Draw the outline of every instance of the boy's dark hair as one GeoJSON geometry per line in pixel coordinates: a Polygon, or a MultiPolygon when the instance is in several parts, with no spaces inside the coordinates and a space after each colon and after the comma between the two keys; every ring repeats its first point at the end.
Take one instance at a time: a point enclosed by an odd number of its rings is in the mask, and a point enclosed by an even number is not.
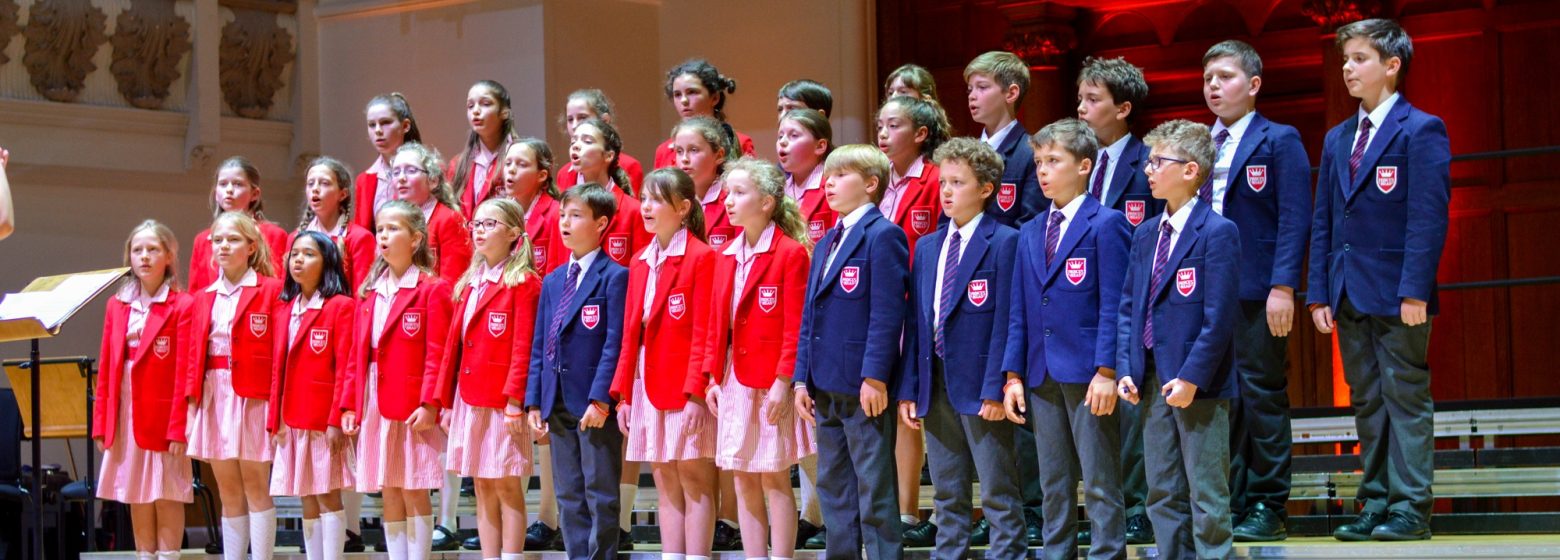
{"type": "Polygon", "coordinates": [[[942,166],[947,162],[955,160],[964,162],[974,173],[978,186],[989,184],[995,185],[1001,178],[1004,168],[1004,160],[987,143],[971,137],[958,137],[950,140],[936,149],[933,159],[937,165],[942,166]]]}
{"type": "Polygon", "coordinates": [[[1413,47],[1412,40],[1405,30],[1396,22],[1390,19],[1376,18],[1362,20],[1347,24],[1338,28],[1336,32],[1336,45],[1341,51],[1347,41],[1356,38],[1365,38],[1379,54],[1383,62],[1393,57],[1399,58],[1401,62],[1399,73],[1400,78],[1406,72],[1413,56],[1413,47]]]}
{"type": "MultiPolygon", "coordinates": [[[[317,290],[323,301],[340,294],[350,295],[349,282],[346,278],[341,251],[329,236],[312,230],[302,230],[293,242],[306,237],[313,240],[319,249],[322,267],[320,281],[317,290]]],[[[284,287],[280,299],[285,302],[290,302],[301,295],[301,285],[296,282],[289,273],[284,275],[284,287]]]]}
{"type": "Polygon", "coordinates": [[[1232,57],[1236,59],[1242,71],[1246,74],[1248,78],[1262,76],[1263,64],[1260,56],[1251,45],[1243,41],[1231,39],[1223,41],[1210,47],[1203,57],[1202,63],[1204,67],[1213,60],[1224,57],[1232,57]]]}
{"type": "Polygon", "coordinates": [[[1087,57],[1077,79],[1077,84],[1090,83],[1104,86],[1111,95],[1114,104],[1119,105],[1130,102],[1135,110],[1147,97],[1149,89],[1141,69],[1126,61],[1123,57],[1108,58],[1087,57]]]}
{"type": "Polygon", "coordinates": [[[605,217],[610,220],[614,218],[617,207],[615,196],[599,183],[586,183],[562,192],[560,203],[560,208],[572,202],[580,203],[591,211],[593,219],[605,217]]]}
{"type": "Polygon", "coordinates": [[[778,93],[779,97],[799,101],[807,107],[828,114],[832,113],[833,98],[832,93],[828,88],[819,82],[808,79],[801,79],[789,82],[781,86],[778,93]]]}
{"type": "Polygon", "coordinates": [[[1084,121],[1074,118],[1064,118],[1047,125],[1030,138],[1030,147],[1037,151],[1049,145],[1055,144],[1071,155],[1079,162],[1086,159],[1096,163],[1100,147],[1098,138],[1090,126],[1084,121]]]}

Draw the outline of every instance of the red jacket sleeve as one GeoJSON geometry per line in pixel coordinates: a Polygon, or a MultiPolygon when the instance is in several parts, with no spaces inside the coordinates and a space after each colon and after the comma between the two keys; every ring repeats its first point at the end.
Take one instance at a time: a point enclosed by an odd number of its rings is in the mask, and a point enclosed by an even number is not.
{"type": "Polygon", "coordinates": [[[503,392],[509,398],[523,404],[526,399],[526,393],[533,341],[535,323],[542,278],[533,274],[513,288],[511,318],[510,323],[515,330],[512,337],[511,357],[503,392]]]}
{"type": "MultiPolygon", "coordinates": [[[[425,391],[424,401],[429,402],[438,408],[452,408],[456,397],[458,373],[463,355],[464,347],[462,333],[462,322],[460,318],[452,318],[444,338],[444,347],[434,384],[430,391],[425,391]]],[[[468,303],[468,299],[473,296],[474,291],[469,285],[462,293],[463,297],[461,302],[451,302],[451,314],[457,308],[463,310],[468,303]]],[[[431,333],[438,331],[430,331],[430,341],[433,337],[431,333]]]]}
{"type": "MultiPolygon", "coordinates": [[[[92,425],[98,432],[91,434],[94,439],[105,440],[106,412],[108,397],[108,386],[112,384],[112,380],[105,380],[101,373],[115,367],[123,368],[123,364],[114,364],[109,362],[111,355],[111,345],[114,340],[114,331],[117,330],[118,300],[111,297],[106,307],[99,357],[99,370],[100,374],[95,391],[95,398],[93,402],[92,425]]],[[[129,374],[125,372],[120,375],[129,374]]]]}
{"type": "Polygon", "coordinates": [[[436,264],[438,276],[447,283],[445,290],[449,292],[449,286],[456,282],[471,264],[472,250],[470,243],[469,233],[461,222],[458,215],[450,215],[450,219],[442,220],[437,232],[438,255],[436,264]]]}
{"type": "MultiPolygon", "coordinates": [[[[186,351],[184,347],[200,352],[205,350],[204,335],[197,337],[191,336],[195,298],[190,294],[179,298],[173,307],[174,332],[179,339],[175,341],[176,372],[182,372],[195,367],[187,361],[194,357],[194,352],[186,351]]],[[[186,442],[187,417],[189,406],[187,399],[180,399],[176,394],[170,405],[168,440],[172,442],[186,442]]]]}
{"type": "Polygon", "coordinates": [[[442,364],[446,342],[446,337],[434,336],[434,333],[448,333],[452,323],[452,315],[451,288],[450,284],[440,279],[425,277],[420,281],[431,283],[426,292],[426,308],[428,312],[428,334],[425,338],[428,346],[425,353],[425,359],[422,400],[424,404],[436,404],[433,391],[437,389],[439,369],[442,364]]]}
{"type": "Polygon", "coordinates": [[[641,317],[644,306],[644,295],[647,272],[643,261],[635,260],[630,262],[628,288],[625,301],[622,338],[617,363],[617,370],[611,383],[609,393],[611,397],[623,404],[632,404],[633,387],[635,372],[639,358],[640,336],[643,330],[641,317]]]}
{"type": "Polygon", "coordinates": [[[714,259],[714,252],[706,247],[688,263],[692,268],[694,283],[689,310],[693,318],[691,348],[695,350],[690,360],[683,391],[692,398],[704,399],[711,377],[697,351],[698,348],[707,348],[712,331],[710,327],[712,315],[698,307],[710,305],[714,259]]]}
{"type": "Polygon", "coordinates": [[[327,417],[328,426],[340,428],[341,407],[337,405],[345,392],[350,380],[349,375],[355,324],[354,305],[350,295],[337,296],[346,299],[335,306],[334,317],[330,318],[334,333],[332,348],[334,355],[333,395],[330,401],[331,407],[327,417]]]}
{"type": "MultiPolygon", "coordinates": [[[[289,338],[287,330],[279,330],[273,338],[273,364],[267,411],[266,429],[274,434],[280,426],[281,406],[283,399],[284,378],[287,374],[289,338]]],[[[273,306],[272,325],[284,325],[289,323],[291,318],[291,302],[280,301],[279,297],[273,306]],[[285,317],[286,321],[277,322],[285,317]]]]}
{"type": "Polygon", "coordinates": [[[781,342],[779,359],[776,365],[776,374],[778,379],[789,380],[794,372],[799,338],[809,272],[810,263],[804,248],[798,247],[794,252],[788,252],[784,262],[776,263],[783,266],[783,281],[784,291],[782,295],[783,331],[780,338],[781,342]]]}

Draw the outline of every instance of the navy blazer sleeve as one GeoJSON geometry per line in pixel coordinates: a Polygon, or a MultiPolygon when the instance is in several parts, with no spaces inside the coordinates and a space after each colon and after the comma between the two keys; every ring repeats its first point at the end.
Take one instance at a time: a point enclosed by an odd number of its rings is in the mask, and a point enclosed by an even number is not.
{"type": "Polygon", "coordinates": [[[1396,294],[1400,298],[1411,298],[1429,302],[1435,289],[1437,270],[1448,231],[1450,195],[1449,164],[1450,160],[1449,143],[1443,120],[1426,114],[1417,127],[1408,131],[1407,164],[1402,180],[1409,189],[1408,198],[1407,228],[1404,244],[1403,268],[1396,294]]]}
{"type": "MultiPolygon", "coordinates": [[[[794,385],[807,385],[810,371],[815,289],[815,284],[818,280],[820,270],[827,258],[827,253],[820,254],[816,252],[816,245],[810,268],[798,337],[794,371],[792,376],[794,385]]],[[[818,246],[828,247],[827,241],[834,232],[830,231],[825,234],[818,246]]]]}
{"type": "Polygon", "coordinates": [[[558,283],[551,273],[543,279],[543,284],[534,319],[529,371],[532,376],[526,387],[526,396],[524,406],[528,409],[532,407],[540,407],[540,378],[544,374],[545,343],[557,298],[553,293],[558,283]]]}
{"type": "Polygon", "coordinates": [[[1147,235],[1151,228],[1140,228],[1134,230],[1122,287],[1117,315],[1115,320],[1117,340],[1116,347],[1116,367],[1118,380],[1124,376],[1132,378],[1135,385],[1141,389],[1144,380],[1142,371],[1134,371],[1131,353],[1135,345],[1133,327],[1133,304],[1138,295],[1138,248],[1145,243],[1139,241],[1147,235]]]}
{"type": "Polygon", "coordinates": [[[1272,126],[1276,131],[1275,150],[1278,155],[1276,183],[1276,195],[1279,199],[1279,219],[1270,286],[1287,286],[1299,292],[1301,265],[1305,258],[1305,251],[1312,214],[1312,204],[1309,160],[1297,130],[1288,126],[1272,126]]]}
{"type": "Polygon", "coordinates": [[[611,385],[616,372],[621,352],[627,290],[628,286],[628,270],[620,266],[609,266],[604,269],[607,304],[601,311],[607,330],[605,334],[606,340],[602,348],[602,353],[592,385],[590,399],[609,405],[615,404],[610,394],[611,385]]]}
{"type": "Polygon", "coordinates": [[[878,222],[880,226],[872,239],[864,240],[872,243],[870,261],[872,267],[871,280],[871,309],[867,323],[866,348],[861,375],[865,379],[874,379],[890,384],[895,364],[900,355],[900,338],[904,329],[909,260],[908,243],[902,230],[885,219],[878,222]]]}
{"type": "MultiPolygon", "coordinates": [[[[1119,334],[1117,328],[1112,328],[1120,315],[1124,292],[1130,290],[1130,285],[1126,284],[1127,271],[1130,267],[1130,256],[1132,227],[1123,214],[1102,207],[1097,215],[1103,217],[1097,225],[1095,241],[1099,257],[1097,265],[1100,275],[1099,283],[1100,305],[1096,337],[1095,368],[1107,368],[1116,369],[1118,365],[1117,351],[1119,334]]],[[[1015,286],[1015,291],[1022,290],[1022,286],[1015,286]]]]}
{"type": "MultiPolygon", "coordinates": [[[[1006,352],[1008,344],[1008,327],[1014,314],[1011,298],[1014,290],[1000,289],[992,289],[992,295],[995,299],[995,310],[996,315],[993,319],[981,396],[983,400],[1002,402],[1005,377],[1002,360],[1006,352]]],[[[1012,273],[1017,245],[1017,232],[1006,228],[1000,228],[993,238],[997,243],[994,248],[997,267],[997,276],[992,282],[1003,280],[1011,282],[1014,277],[1012,273]]],[[[1022,314],[1023,310],[1019,309],[1017,314],[1022,314]]]]}
{"type": "MultiPolygon", "coordinates": [[[[920,322],[924,319],[922,314],[918,279],[921,271],[916,268],[930,262],[935,266],[936,256],[927,257],[928,249],[933,243],[919,243],[915,251],[916,255],[907,278],[907,299],[905,307],[904,329],[902,338],[903,344],[900,375],[895,392],[897,400],[915,402],[919,401],[921,354],[922,350],[919,339],[921,328],[920,322]]],[[[918,415],[924,417],[928,410],[918,410],[918,415]]]]}
{"type": "Polygon", "coordinates": [[[1308,290],[1306,299],[1309,304],[1331,305],[1329,294],[1330,286],[1329,275],[1332,219],[1331,208],[1334,197],[1341,187],[1337,184],[1333,156],[1335,145],[1342,136],[1338,129],[1330,131],[1324,144],[1315,193],[1310,235],[1308,290]]]}
{"type": "Polygon", "coordinates": [[[1050,202],[1039,185],[1036,167],[1033,160],[1034,154],[1026,133],[1014,155],[1021,170],[1021,182],[1018,186],[1021,197],[1021,210],[1017,222],[1011,226],[1015,228],[1025,223],[1048,208],[1050,202]]]}
{"type": "Polygon", "coordinates": [[[1238,284],[1239,280],[1238,257],[1240,253],[1240,238],[1237,227],[1230,221],[1210,218],[1203,227],[1205,234],[1198,242],[1205,244],[1202,249],[1207,284],[1203,301],[1203,323],[1176,377],[1208,391],[1218,391],[1210,384],[1233,343],[1235,321],[1239,320],[1238,284]]]}
{"type": "MultiPolygon", "coordinates": [[[[1027,250],[1019,250],[1015,247],[1014,265],[1010,279],[1010,301],[1008,305],[1013,309],[1009,314],[1006,337],[1010,343],[1005,345],[1001,365],[1003,373],[1012,373],[1027,381],[1028,332],[1026,293],[1025,281],[1039,276],[1032,272],[1034,265],[1031,261],[1027,250]]],[[[1025,223],[1016,239],[1022,240],[1026,234],[1038,226],[1025,223]]],[[[993,360],[997,355],[989,355],[993,360]]]]}

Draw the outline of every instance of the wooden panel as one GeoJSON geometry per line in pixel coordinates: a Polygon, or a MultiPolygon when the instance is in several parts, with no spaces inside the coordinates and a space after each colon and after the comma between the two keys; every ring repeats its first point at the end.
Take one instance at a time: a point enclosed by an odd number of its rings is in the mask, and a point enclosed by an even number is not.
{"type": "MultiPolygon", "coordinates": [[[[1560,59],[1560,25],[1549,27],[1521,29],[1503,32],[1499,37],[1502,70],[1501,89],[1503,147],[1509,149],[1560,145],[1560,105],[1556,103],[1556,92],[1560,90],[1560,72],[1554,72],[1555,61],[1560,59]]],[[[1511,182],[1560,179],[1560,154],[1541,157],[1514,158],[1506,161],[1505,170],[1511,182]]]]}

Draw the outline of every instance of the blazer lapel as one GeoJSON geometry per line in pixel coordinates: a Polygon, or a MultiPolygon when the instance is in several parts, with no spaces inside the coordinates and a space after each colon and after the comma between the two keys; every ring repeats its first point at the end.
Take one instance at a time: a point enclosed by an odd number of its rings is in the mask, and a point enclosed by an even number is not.
{"type": "MultiPolygon", "coordinates": [[[[309,330],[319,314],[320,310],[306,308],[299,321],[299,327],[296,334],[292,338],[289,345],[289,349],[293,348],[307,336],[306,334],[309,330]]],[[[290,320],[290,309],[289,311],[289,322],[290,320]]]]}
{"type": "MultiPolygon", "coordinates": [[[[869,209],[866,214],[850,229],[855,231],[856,235],[846,235],[836,252],[831,268],[826,271],[819,285],[819,290],[833,281],[856,248],[863,242],[866,228],[874,221],[878,219],[883,219],[881,213],[875,209],[869,209]]],[[[827,264],[828,254],[821,255],[827,264]]]]}
{"type": "Polygon", "coordinates": [[[800,203],[800,215],[804,217],[812,216],[819,206],[824,203],[825,198],[822,187],[804,190],[800,203]]]}
{"type": "Polygon", "coordinates": [[[659,316],[664,308],[669,296],[668,291],[675,282],[676,278],[681,271],[680,265],[684,255],[666,257],[656,278],[656,288],[650,318],[651,322],[659,316]]]}
{"type": "MultiPolygon", "coordinates": [[[[146,320],[141,333],[141,341],[135,350],[132,360],[138,363],[142,360],[146,351],[154,345],[156,333],[160,331],[168,316],[170,306],[166,301],[152,304],[148,311],[146,320]]],[[[121,324],[127,324],[130,308],[128,304],[123,307],[125,313],[121,320],[121,324]]]]}
{"type": "MultiPolygon", "coordinates": [[[[762,277],[767,268],[772,263],[775,242],[772,241],[770,247],[765,251],[753,256],[754,261],[750,268],[741,294],[738,300],[739,304],[746,302],[755,290],[758,284],[757,280],[762,277]]],[[[718,305],[729,305],[729,302],[713,302],[718,305]]],[[[777,229],[775,235],[783,235],[777,229]]],[[[736,241],[745,242],[739,237],[736,241]]]]}
{"type": "Polygon", "coordinates": [[[1135,136],[1131,136],[1124,147],[1120,159],[1115,164],[1115,171],[1110,180],[1110,187],[1103,205],[1114,208],[1126,191],[1131,180],[1131,175],[1138,167],[1138,163],[1145,155],[1145,145],[1135,136]]]}
{"type": "MultiPolygon", "coordinates": [[[[969,284],[974,273],[979,267],[985,252],[989,246],[989,239],[995,229],[996,221],[983,218],[968,242],[968,246],[960,257],[958,267],[953,285],[954,289],[963,289],[969,284]]],[[[942,311],[944,321],[952,313],[952,309],[958,305],[952,305],[942,311]]],[[[948,227],[952,227],[951,220],[948,227]]],[[[957,302],[957,297],[952,301],[957,302]]]]}
{"type": "Polygon", "coordinates": [[[404,312],[414,298],[416,288],[399,288],[391,305],[384,331],[380,333],[378,347],[383,348],[383,336],[390,332],[393,328],[392,322],[404,312]]]}
{"type": "MultiPolygon", "coordinates": [[[[921,298],[922,304],[917,311],[925,317],[934,318],[937,280],[937,264],[920,267],[920,277],[916,279],[918,285],[925,286],[928,291],[928,297],[921,298]]],[[[939,229],[919,240],[917,244],[924,244],[928,247],[938,248],[930,254],[932,259],[943,259],[942,248],[946,237],[950,234],[949,229],[953,227],[950,219],[947,226],[939,229]]]]}
{"type": "MultiPolygon", "coordinates": [[[[1370,170],[1374,168],[1385,149],[1402,129],[1401,121],[1408,113],[1409,105],[1401,96],[1394,104],[1382,123],[1377,123],[1378,127],[1367,148],[1361,160],[1358,170],[1350,183],[1352,190],[1347,194],[1351,196],[1359,191],[1368,179],[1372,179],[1370,170]]],[[[1346,155],[1344,160],[1346,173],[1347,171],[1348,155],[1352,155],[1353,143],[1349,146],[1350,154],[1346,155]]]]}
{"type": "Polygon", "coordinates": [[[1199,203],[1193,210],[1175,243],[1171,253],[1165,265],[1165,275],[1160,284],[1150,287],[1150,302],[1155,301],[1161,293],[1165,291],[1164,287],[1170,285],[1178,266],[1190,249],[1198,240],[1200,228],[1206,220],[1206,216],[1211,210],[1211,205],[1199,203]]]}
{"type": "MultiPolygon", "coordinates": [[[[482,295],[477,304],[477,309],[479,312],[485,308],[497,294],[500,290],[500,285],[496,284],[484,290],[482,295]]],[[[474,322],[481,313],[473,313],[470,320],[474,322]]],[[[469,321],[465,327],[467,331],[471,328],[471,323],[469,321]]],[[[464,307],[462,306],[458,310],[464,315],[464,307]]],[[[468,287],[468,297],[470,291],[475,289],[472,287],[468,287]]],[[[482,279],[477,279],[476,282],[482,282],[482,279]]]]}
{"type": "MultiPolygon", "coordinates": [[[[1065,267],[1061,265],[1066,259],[1066,255],[1071,253],[1092,228],[1092,220],[1101,205],[1091,197],[1085,196],[1085,200],[1069,224],[1065,233],[1059,243],[1057,251],[1052,261],[1047,264],[1044,284],[1049,284],[1055,277],[1058,271],[1065,267]]],[[[1041,258],[1044,259],[1043,248],[1041,258]]]]}
{"type": "MultiPolygon", "coordinates": [[[[1230,191],[1238,181],[1237,180],[1243,172],[1247,162],[1260,144],[1265,140],[1269,122],[1259,114],[1254,114],[1239,142],[1229,168],[1226,189],[1226,201],[1230,191]]],[[[1230,205],[1226,203],[1224,207],[1227,212],[1230,205]]]]}
{"type": "MultiPolygon", "coordinates": [[[[233,328],[236,332],[240,325],[249,326],[248,320],[245,316],[251,302],[259,291],[258,282],[256,286],[248,286],[241,288],[240,298],[235,309],[234,324],[233,328]]],[[[268,318],[267,329],[274,328],[270,323],[268,318]]]]}
{"type": "MultiPolygon", "coordinates": [[[[566,309],[565,318],[572,318],[578,314],[588,296],[594,289],[601,277],[601,268],[606,266],[607,262],[603,258],[605,254],[599,254],[591,264],[590,268],[581,273],[580,283],[566,309]]],[[[563,278],[567,282],[567,273],[563,278]]],[[[550,325],[551,318],[546,318],[550,325]]]]}

